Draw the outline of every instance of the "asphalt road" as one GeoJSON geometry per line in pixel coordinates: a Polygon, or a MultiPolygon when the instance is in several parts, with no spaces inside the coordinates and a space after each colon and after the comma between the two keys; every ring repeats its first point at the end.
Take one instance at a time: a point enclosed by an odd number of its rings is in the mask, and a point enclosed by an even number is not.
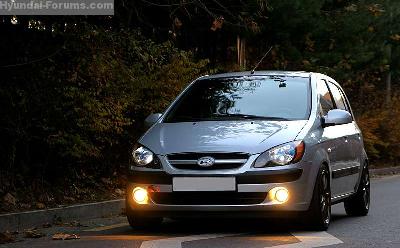
{"type": "Polygon", "coordinates": [[[371,186],[372,194],[371,212],[367,217],[347,217],[341,204],[335,205],[332,212],[333,220],[328,232],[312,232],[293,224],[282,221],[262,220],[220,220],[216,219],[208,220],[177,221],[167,220],[159,227],[150,231],[139,231],[131,229],[123,216],[108,218],[97,219],[85,222],[78,226],[69,227],[64,225],[41,229],[37,231],[45,233],[45,237],[34,239],[21,238],[16,242],[0,246],[1,247],[96,247],[163,248],[181,247],[186,248],[214,247],[223,248],[246,248],[279,247],[296,248],[329,246],[330,247],[400,247],[400,176],[393,176],[383,178],[373,179],[371,186]],[[58,232],[79,234],[80,239],[74,240],[52,240],[52,235],[58,232]]]}

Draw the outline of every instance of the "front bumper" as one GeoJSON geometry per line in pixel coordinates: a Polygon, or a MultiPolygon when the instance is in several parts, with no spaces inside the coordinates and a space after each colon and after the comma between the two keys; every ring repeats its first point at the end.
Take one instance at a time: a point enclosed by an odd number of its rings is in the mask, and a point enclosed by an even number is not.
{"type": "MultiPolygon", "coordinates": [[[[269,215],[266,213],[286,212],[284,213],[304,211],[308,209],[311,199],[318,167],[312,166],[312,162],[302,162],[300,163],[291,165],[252,170],[248,170],[242,173],[216,173],[204,175],[200,175],[196,173],[178,173],[172,174],[162,171],[147,170],[141,171],[134,171],[129,177],[129,183],[127,189],[127,196],[126,201],[128,214],[149,214],[152,216],[167,216],[171,217],[182,216],[193,216],[195,213],[201,215],[222,216],[225,214],[232,216],[232,212],[239,212],[244,214],[244,216],[261,215],[269,215]],[[178,204],[165,203],[165,202],[160,203],[153,199],[151,193],[148,204],[136,204],[133,199],[131,192],[136,187],[151,188],[170,196],[179,197],[180,192],[173,192],[172,181],[174,177],[179,177],[181,176],[187,177],[194,176],[198,177],[205,176],[209,177],[213,176],[217,177],[224,176],[235,176],[237,185],[235,192],[229,192],[232,196],[249,193],[265,193],[265,198],[259,202],[255,203],[249,203],[245,201],[242,203],[237,201],[224,203],[222,200],[217,203],[207,204],[207,202],[197,203],[193,204],[193,200],[187,205],[183,200],[178,204]],[[280,204],[272,200],[268,197],[268,193],[273,187],[286,187],[289,191],[289,199],[285,204],[280,204]]],[[[203,196],[208,194],[212,195],[216,192],[204,192],[203,196]]],[[[223,197],[227,196],[222,192],[218,192],[223,197]]],[[[194,196],[198,192],[193,192],[194,196]]]]}

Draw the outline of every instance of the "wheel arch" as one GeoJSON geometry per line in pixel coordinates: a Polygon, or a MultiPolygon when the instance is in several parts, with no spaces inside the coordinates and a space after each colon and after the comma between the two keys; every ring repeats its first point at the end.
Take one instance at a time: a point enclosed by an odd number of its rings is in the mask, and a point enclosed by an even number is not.
{"type": "MultiPolygon", "coordinates": [[[[312,188],[312,192],[314,192],[316,185],[320,169],[324,166],[328,169],[329,177],[329,186],[331,189],[332,175],[332,169],[329,165],[329,157],[323,152],[318,155],[318,151],[315,156],[319,156],[319,157],[318,161],[317,159],[314,165],[315,169],[315,172],[313,178],[312,188]]],[[[310,204],[311,202],[311,197],[310,199],[310,204]]]]}
{"type": "Polygon", "coordinates": [[[369,161],[368,157],[364,157],[362,161],[362,166],[359,167],[361,167],[359,172],[359,176],[356,184],[354,190],[354,192],[357,192],[360,185],[360,184],[364,170],[369,170],[369,161]]]}

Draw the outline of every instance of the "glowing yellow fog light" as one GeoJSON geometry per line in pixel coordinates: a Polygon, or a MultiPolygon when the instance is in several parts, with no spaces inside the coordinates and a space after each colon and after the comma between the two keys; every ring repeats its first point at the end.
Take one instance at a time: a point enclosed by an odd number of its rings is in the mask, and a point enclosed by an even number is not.
{"type": "Polygon", "coordinates": [[[141,204],[146,204],[148,200],[148,194],[146,189],[139,187],[137,187],[133,189],[133,199],[134,199],[136,203],[141,204]]]}
{"type": "Polygon", "coordinates": [[[275,187],[269,191],[269,195],[270,199],[279,203],[284,203],[288,201],[289,197],[289,192],[286,188],[282,187],[275,187]]]}

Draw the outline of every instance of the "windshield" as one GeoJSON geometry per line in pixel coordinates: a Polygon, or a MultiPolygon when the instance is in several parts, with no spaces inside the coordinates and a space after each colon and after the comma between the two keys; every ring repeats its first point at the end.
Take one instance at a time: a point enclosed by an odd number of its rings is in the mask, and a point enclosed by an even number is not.
{"type": "Polygon", "coordinates": [[[211,120],[242,119],[295,120],[301,120],[308,119],[309,115],[309,79],[301,77],[269,76],[260,77],[252,76],[250,77],[220,78],[199,80],[194,83],[187,90],[172,107],[165,118],[164,122],[204,121],[211,120]]]}

